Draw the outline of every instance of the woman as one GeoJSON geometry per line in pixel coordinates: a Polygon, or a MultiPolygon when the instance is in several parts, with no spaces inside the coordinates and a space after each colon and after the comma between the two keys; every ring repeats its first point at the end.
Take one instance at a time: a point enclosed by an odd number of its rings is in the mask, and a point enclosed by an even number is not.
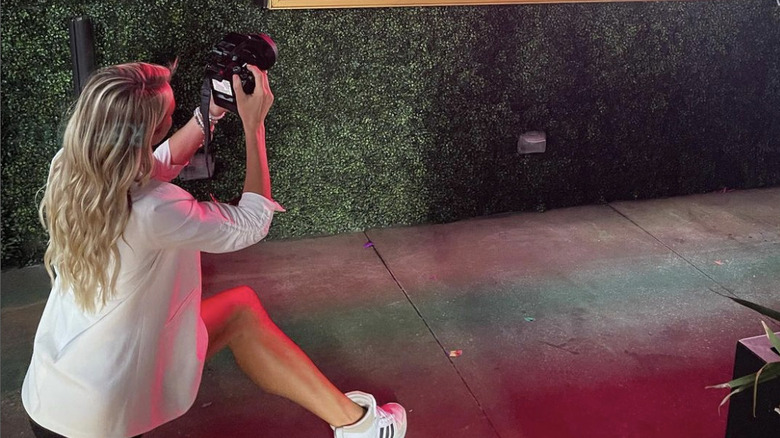
{"type": "MultiPolygon", "coordinates": [[[[65,130],[62,147],[53,160],[39,214],[51,237],[44,260],[54,285],[37,330],[31,364],[23,384],[22,398],[36,436],[65,436],[75,438],[124,438],[142,434],[185,413],[195,400],[205,360],[224,347],[230,347],[240,367],[261,389],[294,401],[329,423],[337,437],[404,437],[407,417],[402,406],[392,403],[378,408],[373,396],[360,392],[343,394],[328,381],[301,350],[280,331],[268,317],[254,291],[244,285],[201,301],[200,251],[220,253],[238,250],[260,241],[267,234],[274,212],[284,210],[272,200],[265,146],[264,121],[273,100],[266,73],[250,65],[258,87],[253,95],[245,95],[237,77],[232,78],[246,140],[246,171],[244,191],[238,206],[196,201],[189,193],[170,183],[202,144],[203,121],[197,113],[186,125],[153,151],[170,130],[175,103],[170,83],[171,69],[142,62],[104,68],[93,75],[79,98],[65,130]]],[[[212,127],[225,111],[212,103],[208,122],[212,127]]]]}

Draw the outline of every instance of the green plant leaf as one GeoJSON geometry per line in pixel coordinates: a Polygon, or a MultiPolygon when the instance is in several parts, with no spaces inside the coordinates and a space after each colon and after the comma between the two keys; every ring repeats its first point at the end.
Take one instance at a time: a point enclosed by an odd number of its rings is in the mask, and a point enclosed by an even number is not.
{"type": "Polygon", "coordinates": [[[758,384],[765,382],[772,379],[780,377],[780,362],[771,362],[764,365],[758,372],[732,380],[732,381],[716,385],[705,387],[708,389],[713,388],[718,389],[729,388],[733,390],[720,402],[718,409],[720,409],[733,395],[741,392],[753,385],[754,398],[753,411],[755,417],[756,400],[758,384]]]}
{"type": "Polygon", "coordinates": [[[718,407],[718,411],[720,415],[720,408],[724,406],[725,404],[730,398],[733,395],[743,391],[746,388],[744,387],[741,388],[732,390],[727,396],[723,398],[718,407]]]}
{"type": "Polygon", "coordinates": [[[763,306],[740,298],[728,297],[728,298],[737,303],[760,313],[773,319],[778,322],[780,322],[780,311],[774,310],[763,306]]]}
{"type": "Polygon", "coordinates": [[[762,324],[764,328],[768,338],[770,342],[777,351],[780,352],[780,340],[764,321],[761,321],[762,324]]]}
{"type": "Polygon", "coordinates": [[[768,363],[766,364],[760,368],[756,374],[755,383],[753,389],[753,417],[756,418],[757,395],[758,388],[758,384],[760,377],[762,373],[767,367],[770,364],[768,363]]]}
{"type": "MultiPolygon", "coordinates": [[[[755,383],[757,379],[756,373],[752,373],[752,374],[740,377],[732,380],[728,382],[716,385],[707,386],[706,389],[722,389],[726,388],[733,389],[744,389],[755,383]]],[[[758,383],[762,383],[769,380],[780,377],[780,362],[770,362],[765,365],[766,368],[758,378],[758,383]]]]}
{"type": "Polygon", "coordinates": [[[716,385],[708,386],[705,388],[710,389],[720,389],[727,388],[734,389],[742,387],[746,387],[755,381],[756,373],[752,373],[752,374],[740,377],[732,380],[728,382],[716,385]]]}

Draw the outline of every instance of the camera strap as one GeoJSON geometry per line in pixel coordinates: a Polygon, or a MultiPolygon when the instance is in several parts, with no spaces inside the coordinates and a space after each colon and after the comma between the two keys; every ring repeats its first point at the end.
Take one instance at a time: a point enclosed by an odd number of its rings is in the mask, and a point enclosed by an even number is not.
{"type": "Polygon", "coordinates": [[[209,79],[205,77],[201,90],[201,99],[200,110],[203,122],[203,131],[204,137],[203,144],[205,164],[207,170],[208,178],[212,178],[212,173],[213,159],[209,151],[209,147],[211,140],[211,125],[209,115],[209,111],[211,96],[211,87],[209,79]]]}

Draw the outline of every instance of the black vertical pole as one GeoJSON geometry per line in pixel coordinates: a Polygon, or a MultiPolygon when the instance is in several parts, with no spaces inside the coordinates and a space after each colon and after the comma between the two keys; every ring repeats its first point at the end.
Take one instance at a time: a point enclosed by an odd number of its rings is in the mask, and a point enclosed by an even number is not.
{"type": "Polygon", "coordinates": [[[74,92],[77,97],[85,85],[91,73],[95,70],[94,49],[94,42],[92,24],[89,18],[84,16],[80,16],[72,19],[70,23],[70,45],[73,64],[74,92]]]}

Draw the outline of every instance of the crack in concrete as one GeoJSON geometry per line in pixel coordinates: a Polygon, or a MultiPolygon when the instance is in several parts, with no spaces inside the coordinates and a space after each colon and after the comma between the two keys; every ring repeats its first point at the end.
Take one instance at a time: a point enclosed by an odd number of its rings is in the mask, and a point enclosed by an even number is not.
{"type": "Polygon", "coordinates": [[[564,343],[559,345],[554,344],[544,341],[538,341],[541,343],[557,349],[559,349],[568,353],[575,355],[580,355],[579,351],[574,350],[566,348],[568,343],[564,343]]]}
{"type": "MultiPolygon", "coordinates": [[[[448,355],[448,351],[437,336],[432,328],[423,316],[419,308],[413,301],[410,296],[379,252],[375,243],[371,247],[393,280],[404,295],[409,303],[417,314],[435,341],[446,355],[448,355]]],[[[451,357],[447,356],[449,362],[453,369],[460,379],[468,392],[472,397],[480,411],[490,427],[494,432],[496,437],[502,438],[496,427],[493,423],[474,392],[454,362],[451,357]]],[[[373,242],[373,241],[365,230],[364,235],[368,241],[373,242]]]]}

